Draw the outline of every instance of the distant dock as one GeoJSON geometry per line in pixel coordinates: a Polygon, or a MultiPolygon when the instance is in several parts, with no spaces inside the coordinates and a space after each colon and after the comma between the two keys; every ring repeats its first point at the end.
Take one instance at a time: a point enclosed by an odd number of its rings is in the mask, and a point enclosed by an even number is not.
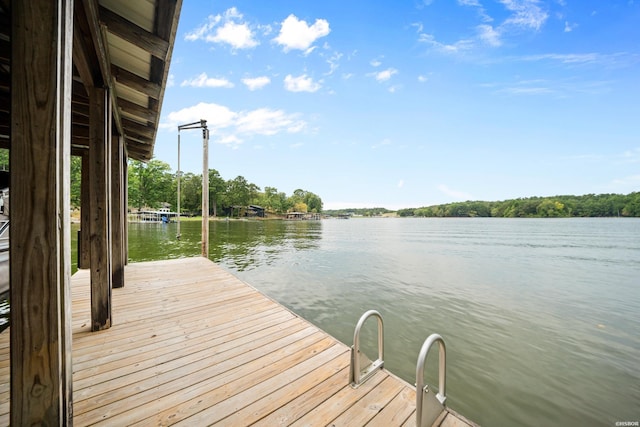
{"type": "MultiPolygon", "coordinates": [[[[72,277],[73,343],[73,383],[74,425],[256,425],[265,426],[288,425],[345,425],[416,426],[415,387],[382,369],[356,389],[349,385],[350,348],[346,346],[205,258],[182,259],[129,264],[125,269],[127,286],[113,290],[113,326],[106,330],[91,333],[89,270],[81,270],[72,277]]],[[[9,329],[0,334],[0,425],[9,425],[9,329]]],[[[447,409],[433,425],[444,426],[470,426],[475,425],[447,409]]]]}

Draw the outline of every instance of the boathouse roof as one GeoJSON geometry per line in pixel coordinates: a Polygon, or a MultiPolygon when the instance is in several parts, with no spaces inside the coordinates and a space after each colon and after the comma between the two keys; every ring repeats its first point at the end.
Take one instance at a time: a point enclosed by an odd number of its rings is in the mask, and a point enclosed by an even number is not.
{"type": "MultiPolygon", "coordinates": [[[[72,113],[72,150],[86,149],[89,142],[89,97],[85,89],[86,85],[109,88],[113,93],[112,102],[114,133],[122,135],[129,157],[145,161],[151,159],[160,117],[161,106],[168,75],[169,65],[177,28],[181,2],[174,0],[76,0],[74,13],[72,113]]],[[[11,72],[11,0],[0,0],[0,148],[10,148],[11,72]]]]}

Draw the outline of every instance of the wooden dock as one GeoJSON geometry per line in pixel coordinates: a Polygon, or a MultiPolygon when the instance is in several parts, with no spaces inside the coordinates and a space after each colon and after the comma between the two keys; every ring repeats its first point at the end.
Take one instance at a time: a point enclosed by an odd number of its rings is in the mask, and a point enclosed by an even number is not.
{"type": "MultiPolygon", "coordinates": [[[[113,327],[97,332],[90,332],[90,304],[89,271],[81,270],[72,277],[73,339],[73,381],[74,425],[92,425],[126,426],[133,425],[175,425],[273,426],[278,425],[341,426],[377,425],[384,426],[415,426],[415,388],[383,369],[355,390],[348,385],[350,354],[348,347],[232,275],[204,257],[130,264],[126,268],[126,287],[113,290],[113,327]]],[[[0,333],[0,425],[9,425],[9,330],[0,333]]],[[[468,426],[474,424],[454,413],[445,413],[436,424],[444,426],[468,426]]]]}

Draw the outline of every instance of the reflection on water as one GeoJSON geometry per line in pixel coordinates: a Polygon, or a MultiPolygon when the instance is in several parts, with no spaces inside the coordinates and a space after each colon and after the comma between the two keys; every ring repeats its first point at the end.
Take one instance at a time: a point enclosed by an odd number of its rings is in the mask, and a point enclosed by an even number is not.
{"type": "MultiPolygon", "coordinates": [[[[222,221],[210,221],[210,259],[234,271],[243,271],[270,265],[283,257],[294,256],[299,251],[318,249],[318,241],[322,236],[322,221],[245,221],[239,220],[222,221]]],[[[180,225],[181,238],[176,240],[177,224],[145,223],[129,223],[129,261],[136,262],[197,256],[201,255],[201,221],[182,221],[180,225]]],[[[79,225],[72,224],[72,269],[75,273],[77,266],[77,247],[75,241],[79,225]]]]}
{"type": "MultiPolygon", "coordinates": [[[[436,331],[446,339],[448,361],[447,384],[448,404],[479,424],[501,426],[599,426],[640,419],[640,253],[640,220],[634,219],[363,219],[298,222],[270,221],[215,221],[211,223],[210,258],[350,346],[354,327],[361,314],[372,307],[382,313],[385,323],[385,366],[413,384],[417,354],[426,336],[436,331]]],[[[175,240],[175,225],[130,224],[129,249],[132,262],[200,255],[200,222],[182,222],[182,240],[175,240]]],[[[436,383],[434,357],[426,381],[436,383]]],[[[363,341],[371,341],[376,328],[364,329],[363,341]]]]}

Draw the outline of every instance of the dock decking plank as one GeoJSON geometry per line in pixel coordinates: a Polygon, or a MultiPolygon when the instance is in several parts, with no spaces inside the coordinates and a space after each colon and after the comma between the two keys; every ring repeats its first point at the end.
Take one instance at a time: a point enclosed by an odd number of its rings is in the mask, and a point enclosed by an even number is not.
{"type": "Polygon", "coordinates": [[[370,420],[387,406],[401,391],[404,385],[393,377],[389,376],[376,387],[356,402],[349,408],[330,422],[332,427],[345,427],[366,425],[370,420]]]}
{"type": "MultiPolygon", "coordinates": [[[[210,425],[233,426],[326,425],[415,426],[415,391],[412,386],[385,371],[381,371],[355,389],[348,384],[349,348],[208,260],[201,258],[182,259],[131,264],[125,268],[126,287],[113,290],[113,325],[109,330],[90,332],[90,291],[88,270],[79,271],[72,278],[73,379],[74,425],[210,425]]],[[[9,424],[9,329],[0,334],[0,426],[9,424]]],[[[452,412],[442,417],[442,426],[470,426],[474,424],[452,412]]]]}

